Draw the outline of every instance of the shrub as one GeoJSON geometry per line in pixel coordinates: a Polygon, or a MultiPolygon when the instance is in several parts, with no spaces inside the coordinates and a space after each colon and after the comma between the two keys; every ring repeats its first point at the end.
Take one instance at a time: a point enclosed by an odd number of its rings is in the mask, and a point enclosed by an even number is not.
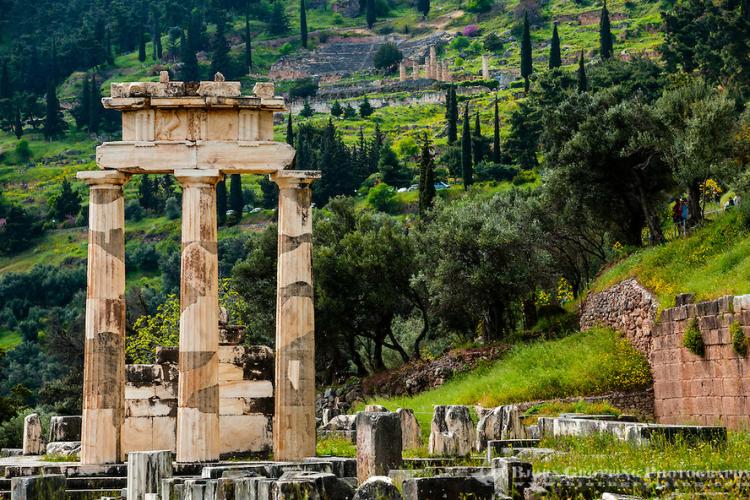
{"type": "Polygon", "coordinates": [[[739,355],[744,357],[747,353],[748,349],[748,342],[744,332],[738,321],[734,321],[729,327],[729,331],[731,335],[732,342],[734,351],[739,355]]]}
{"type": "Polygon", "coordinates": [[[318,82],[310,78],[305,78],[294,81],[289,91],[290,98],[294,99],[301,98],[308,98],[316,95],[319,87],[318,82]]]}
{"type": "Polygon", "coordinates": [[[683,338],[683,346],[692,353],[699,356],[703,356],[705,352],[705,345],[696,320],[695,319],[691,319],[685,332],[683,338]]]}
{"type": "Polygon", "coordinates": [[[370,116],[375,111],[366,96],[360,104],[359,109],[359,113],[362,118],[366,118],[370,116]]]}
{"type": "Polygon", "coordinates": [[[339,101],[337,100],[331,105],[330,110],[330,114],[335,117],[339,117],[342,115],[343,111],[342,107],[339,101]]]}
{"type": "Polygon", "coordinates": [[[335,25],[339,25],[343,24],[344,20],[343,16],[339,13],[337,12],[333,14],[332,18],[335,25]]]}
{"type": "Polygon", "coordinates": [[[464,36],[469,37],[479,36],[480,31],[479,27],[476,25],[472,24],[465,27],[462,32],[464,36]]]}
{"type": "Polygon", "coordinates": [[[498,35],[494,33],[491,33],[484,37],[483,44],[485,50],[493,52],[499,52],[504,49],[504,44],[498,35]]]}
{"type": "Polygon", "coordinates": [[[475,13],[484,13],[488,11],[492,8],[493,4],[493,0],[469,0],[467,8],[470,12],[475,13]]]}
{"type": "Polygon", "coordinates": [[[346,119],[356,118],[357,114],[356,110],[349,104],[348,104],[344,107],[343,112],[343,117],[346,119]]]}
{"type": "Polygon", "coordinates": [[[478,181],[488,181],[492,180],[497,181],[510,181],[514,179],[519,172],[518,168],[510,165],[498,164],[488,161],[482,161],[475,167],[475,179],[478,181]]]}
{"type": "Polygon", "coordinates": [[[533,170],[521,170],[513,179],[512,183],[517,186],[525,184],[534,182],[536,179],[536,175],[533,170]]]}
{"type": "Polygon", "coordinates": [[[28,143],[26,140],[20,140],[16,145],[15,149],[15,153],[17,158],[20,162],[28,162],[32,157],[32,153],[28,143]]]}
{"type": "Polygon", "coordinates": [[[458,36],[450,43],[450,47],[458,51],[462,51],[469,46],[471,42],[467,37],[463,36],[458,36]]]}
{"type": "Polygon", "coordinates": [[[299,113],[300,116],[305,117],[309,117],[313,116],[314,112],[307,99],[305,99],[302,110],[299,113]]]}
{"type": "Polygon", "coordinates": [[[403,59],[403,54],[394,43],[385,43],[379,46],[374,56],[373,62],[375,67],[381,70],[388,72],[393,71],[403,59]]]}
{"type": "Polygon", "coordinates": [[[288,42],[285,42],[279,49],[279,54],[283,56],[291,54],[294,50],[294,48],[292,44],[288,42]]]}
{"type": "Polygon", "coordinates": [[[125,207],[125,211],[124,215],[127,220],[137,222],[143,219],[144,211],[140,204],[136,200],[132,200],[127,203],[125,207]]]}
{"type": "Polygon", "coordinates": [[[173,220],[178,219],[181,214],[181,209],[179,201],[175,197],[171,197],[166,200],[165,205],[165,214],[169,220],[173,220]]]}
{"type": "Polygon", "coordinates": [[[379,211],[388,212],[386,213],[395,211],[398,205],[397,200],[395,200],[396,190],[392,187],[385,183],[381,183],[369,190],[366,200],[371,207],[379,211]]]}

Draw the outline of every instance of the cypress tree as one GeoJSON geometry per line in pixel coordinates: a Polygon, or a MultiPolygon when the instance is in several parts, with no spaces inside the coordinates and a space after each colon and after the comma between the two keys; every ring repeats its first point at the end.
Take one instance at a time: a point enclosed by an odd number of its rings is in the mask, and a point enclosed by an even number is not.
{"type": "Polygon", "coordinates": [[[12,91],[10,82],[10,78],[8,60],[4,59],[2,67],[2,71],[0,75],[0,99],[8,99],[12,96],[12,91]]]}
{"type": "Polygon", "coordinates": [[[269,22],[269,31],[274,35],[282,35],[287,33],[289,29],[289,22],[283,5],[280,1],[276,1],[273,5],[271,15],[269,22]]]}
{"type": "Polygon", "coordinates": [[[99,84],[97,82],[95,73],[93,74],[91,79],[90,94],[90,102],[88,108],[88,130],[93,133],[98,133],[101,120],[101,93],[99,84]]]}
{"type": "Polygon", "coordinates": [[[56,88],[53,80],[50,78],[48,85],[46,96],[46,114],[44,126],[44,137],[49,140],[61,135],[64,129],[65,124],[60,110],[59,101],[56,92],[56,88]]]}
{"type": "Polygon", "coordinates": [[[196,36],[189,27],[187,37],[183,37],[183,43],[181,43],[181,59],[183,64],[181,71],[181,79],[184,81],[196,81],[200,80],[198,63],[196,54],[195,45],[197,41],[194,37],[196,36]]]}
{"type": "Polygon", "coordinates": [[[529,88],[529,78],[533,72],[533,67],[532,48],[530,34],[530,25],[528,19],[528,13],[525,13],[521,46],[521,75],[524,79],[525,91],[528,92],[529,88]]]}
{"type": "Polygon", "coordinates": [[[601,13],[599,30],[600,40],[600,55],[603,60],[611,58],[613,54],[613,37],[611,32],[611,28],[608,10],[605,0],[601,13]]]}
{"type": "Polygon", "coordinates": [[[561,56],[560,41],[558,31],[558,26],[556,22],[554,25],[552,38],[550,47],[549,66],[550,69],[557,68],[561,67],[561,56]]]}
{"type": "Polygon", "coordinates": [[[465,107],[464,115],[462,139],[461,143],[462,149],[462,167],[464,187],[466,190],[473,182],[473,175],[471,133],[471,129],[469,121],[469,104],[467,103],[465,107]]]}
{"type": "Polygon", "coordinates": [[[82,88],[81,94],[79,98],[79,102],[75,112],[76,123],[79,129],[89,126],[89,122],[91,102],[91,85],[87,74],[84,78],[82,88]]]}
{"type": "Polygon", "coordinates": [[[308,46],[308,32],[306,12],[306,5],[305,0],[300,0],[300,29],[301,43],[302,47],[307,48],[308,46]]]}
{"type": "Polygon", "coordinates": [[[146,58],[146,42],[144,34],[143,26],[139,26],[139,35],[138,33],[139,39],[138,60],[141,62],[145,62],[146,58]]]}
{"type": "Polygon", "coordinates": [[[23,136],[23,124],[21,119],[20,106],[16,102],[15,109],[14,132],[15,136],[19,139],[23,136]]]}
{"type": "Polygon", "coordinates": [[[222,225],[226,223],[227,201],[227,195],[226,184],[224,180],[221,181],[216,184],[217,214],[218,224],[222,225]]]}
{"type": "Polygon", "coordinates": [[[417,0],[417,8],[419,12],[423,15],[423,19],[426,18],[430,10],[430,0],[417,0]]]}
{"type": "Polygon", "coordinates": [[[447,108],[447,126],[448,144],[455,144],[458,139],[457,134],[458,107],[455,87],[451,85],[448,89],[448,92],[446,100],[447,108]]]}
{"type": "Polygon", "coordinates": [[[155,187],[150,175],[143,175],[140,180],[139,191],[139,205],[145,209],[151,209],[155,208],[156,200],[154,189],[155,187]]]}
{"type": "Polygon", "coordinates": [[[290,112],[288,116],[287,126],[286,133],[286,142],[290,145],[294,146],[294,137],[292,119],[292,113],[290,112]]]}
{"type": "Polygon", "coordinates": [[[494,126],[493,147],[493,151],[492,158],[493,162],[497,164],[501,163],[501,154],[500,131],[500,125],[499,112],[498,101],[497,96],[494,103],[494,126]]]}
{"type": "Polygon", "coordinates": [[[475,114],[475,125],[473,133],[473,150],[474,164],[477,165],[482,161],[484,156],[483,145],[483,138],[481,132],[481,128],[478,110],[475,114]]]}
{"type": "Polygon", "coordinates": [[[240,174],[232,174],[230,179],[229,206],[231,210],[234,210],[238,218],[242,218],[242,213],[244,206],[244,201],[242,189],[242,182],[240,174]]]}
{"type": "Polygon", "coordinates": [[[578,92],[584,92],[588,90],[587,76],[586,75],[584,60],[584,54],[582,49],[580,53],[578,71],[577,69],[578,92]]]}
{"type": "Polygon", "coordinates": [[[160,59],[157,48],[157,39],[160,36],[158,22],[158,15],[154,7],[151,12],[152,14],[152,34],[152,58],[155,62],[160,59]]]}
{"type": "Polygon", "coordinates": [[[225,22],[223,18],[217,23],[217,28],[214,51],[212,55],[211,70],[211,75],[215,75],[218,71],[228,77],[230,72],[229,47],[225,34],[225,22]]]}
{"type": "Polygon", "coordinates": [[[249,20],[249,12],[245,16],[245,66],[248,73],[252,72],[253,61],[252,60],[252,43],[250,27],[249,20]]]}
{"type": "Polygon", "coordinates": [[[366,0],[366,20],[368,28],[372,29],[376,20],[376,7],[375,0],[366,0]]]}
{"type": "Polygon", "coordinates": [[[426,133],[423,137],[420,161],[420,174],[419,207],[420,213],[422,214],[432,207],[436,193],[435,186],[435,172],[434,174],[435,164],[430,141],[426,133]]]}

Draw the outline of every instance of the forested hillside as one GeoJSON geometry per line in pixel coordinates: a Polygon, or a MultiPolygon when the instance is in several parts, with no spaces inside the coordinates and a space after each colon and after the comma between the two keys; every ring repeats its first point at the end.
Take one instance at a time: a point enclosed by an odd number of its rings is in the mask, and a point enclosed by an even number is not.
{"type": "MultiPolygon", "coordinates": [[[[95,168],[94,148],[99,142],[119,139],[119,115],[100,106],[111,82],[154,80],[166,69],[174,80],[212,79],[216,73],[241,81],[246,94],[257,81],[273,81],[293,111],[276,117],[276,138],[297,148],[296,169],[320,169],[324,177],[314,185],[314,265],[318,370],[320,383],[335,383],[394,367],[415,358],[436,356],[452,346],[557,337],[570,332],[570,310],[602,268],[644,247],[659,246],[709,223],[705,215],[741,200],[729,224],[743,234],[750,138],[750,116],[745,110],[750,74],[750,13],[745,2],[619,0],[605,4],[588,0],[298,0],[126,1],[0,0],[0,369],[0,445],[28,408],[68,414],[80,411],[88,191],[74,172],[95,168]],[[425,64],[432,46],[450,76],[412,78],[414,64],[425,64]],[[674,200],[685,197],[687,220],[673,224],[674,200]]],[[[127,344],[128,362],[148,362],[156,345],[174,345],[178,336],[181,191],[170,175],[140,176],[126,185],[127,344]]],[[[233,175],[218,186],[221,301],[234,323],[247,325],[252,343],[273,343],[276,266],[275,185],[263,177],[233,175]]]]}

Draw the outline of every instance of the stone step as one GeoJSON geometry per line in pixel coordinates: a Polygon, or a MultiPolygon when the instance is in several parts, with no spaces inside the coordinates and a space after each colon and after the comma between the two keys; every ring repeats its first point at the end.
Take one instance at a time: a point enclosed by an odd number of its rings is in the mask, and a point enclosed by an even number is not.
{"type": "Polygon", "coordinates": [[[67,489],[116,489],[125,488],[127,485],[127,478],[116,476],[114,477],[73,477],[67,478],[66,485],[67,489]]]}
{"type": "Polygon", "coordinates": [[[71,489],[66,491],[66,500],[99,500],[103,497],[119,497],[123,494],[121,489],[71,489]]]}

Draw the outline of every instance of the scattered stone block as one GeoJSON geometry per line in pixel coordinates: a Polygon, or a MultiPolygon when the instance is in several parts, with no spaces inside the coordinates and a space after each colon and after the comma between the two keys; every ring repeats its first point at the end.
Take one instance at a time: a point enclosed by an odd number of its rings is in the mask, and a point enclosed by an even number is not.
{"type": "Polygon", "coordinates": [[[390,469],[399,468],[402,462],[402,448],[401,421],[399,415],[394,412],[362,412],[357,415],[356,421],[357,435],[357,477],[361,483],[373,476],[387,475],[390,469]]]}
{"type": "Polygon", "coordinates": [[[25,417],[24,422],[23,447],[23,455],[39,455],[45,453],[45,446],[44,439],[42,435],[42,428],[40,419],[38,414],[33,413],[25,417]]]}
{"type": "Polygon", "coordinates": [[[504,405],[492,409],[481,417],[477,425],[476,442],[475,446],[477,451],[483,451],[490,440],[509,439],[522,439],[527,437],[526,427],[522,423],[520,411],[516,405],[504,405]]]}
{"type": "Polygon", "coordinates": [[[454,456],[468,456],[471,452],[474,440],[474,430],[468,407],[455,405],[445,406],[436,406],[431,424],[431,431],[429,443],[429,453],[433,455],[454,456]]]}
{"type": "Polygon", "coordinates": [[[55,416],[51,418],[50,425],[49,442],[76,441],[81,441],[81,430],[82,420],[81,416],[55,416]]]}
{"type": "Polygon", "coordinates": [[[494,498],[494,488],[491,480],[485,480],[473,477],[433,477],[429,478],[415,478],[406,480],[403,484],[403,500],[449,499],[457,499],[461,498],[481,500],[485,499],[489,500],[494,498]]]}
{"type": "Polygon", "coordinates": [[[253,94],[257,97],[264,98],[273,98],[275,93],[275,88],[274,83],[270,82],[257,82],[254,86],[253,90],[253,94]]]}
{"type": "Polygon", "coordinates": [[[533,477],[532,464],[511,458],[496,458],[492,462],[494,481],[494,490],[497,494],[508,496],[515,499],[520,499],[524,498],[524,492],[531,484],[533,477]]]}
{"type": "Polygon", "coordinates": [[[353,500],[402,500],[403,497],[390,478],[383,476],[372,476],[363,483],[356,491],[353,500]]]}
{"type": "Polygon", "coordinates": [[[373,412],[388,412],[389,410],[383,406],[381,405],[366,405],[363,411],[372,413],[373,412]]]}
{"type": "Polygon", "coordinates": [[[0,450],[0,458],[14,457],[23,455],[23,449],[21,448],[3,448],[1,449],[0,450]]]}
{"type": "Polygon", "coordinates": [[[145,493],[156,493],[161,494],[162,480],[171,477],[173,472],[172,467],[172,455],[171,451],[161,450],[163,451],[131,452],[128,455],[127,482],[127,496],[128,500],[143,500],[145,493]]]}
{"type": "Polygon", "coordinates": [[[50,474],[42,476],[14,477],[11,481],[11,500],[65,500],[66,479],[64,475],[60,474],[50,474]]]}
{"type": "Polygon", "coordinates": [[[624,494],[648,494],[648,487],[641,477],[629,474],[621,474],[599,473],[588,476],[577,476],[542,473],[534,476],[533,487],[546,492],[546,498],[597,498],[605,492],[624,494]]]}
{"type": "Polygon", "coordinates": [[[413,411],[410,409],[397,408],[396,412],[399,416],[401,422],[402,444],[403,450],[414,449],[421,447],[421,429],[413,411]]]}
{"type": "Polygon", "coordinates": [[[81,448],[81,441],[65,441],[63,442],[52,442],[46,445],[46,454],[49,455],[72,456],[80,454],[81,448]]]}

